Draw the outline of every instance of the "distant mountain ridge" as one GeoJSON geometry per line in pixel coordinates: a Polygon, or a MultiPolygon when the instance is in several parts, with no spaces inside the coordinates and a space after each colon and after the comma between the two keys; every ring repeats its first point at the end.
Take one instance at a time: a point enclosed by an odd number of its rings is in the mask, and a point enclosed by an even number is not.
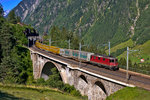
{"type": "Polygon", "coordinates": [[[150,1],[148,0],[23,0],[18,6],[14,8],[17,15],[21,17],[22,21],[27,24],[31,24],[35,28],[41,33],[48,32],[52,26],[57,26],[61,28],[64,27],[70,30],[79,34],[86,43],[93,44],[97,44],[95,45],[106,43],[110,41],[112,45],[116,45],[129,39],[133,40],[135,44],[142,44],[149,40],[150,40],[150,6],[150,1]]]}
{"type": "Polygon", "coordinates": [[[26,15],[30,15],[33,11],[34,13],[35,8],[37,8],[37,7],[42,0],[25,0],[21,1],[15,9],[16,14],[21,17],[22,21],[23,20],[28,16],[26,15]]]}

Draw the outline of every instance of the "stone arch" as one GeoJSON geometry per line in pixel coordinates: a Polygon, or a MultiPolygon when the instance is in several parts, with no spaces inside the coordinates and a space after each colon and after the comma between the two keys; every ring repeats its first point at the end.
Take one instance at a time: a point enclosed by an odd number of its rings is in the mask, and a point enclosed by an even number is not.
{"type": "Polygon", "coordinates": [[[83,75],[81,75],[78,77],[82,79],[88,84],[87,78],[83,75]]]}
{"type": "Polygon", "coordinates": [[[48,62],[45,63],[42,68],[41,72],[40,77],[45,79],[46,80],[50,77],[48,76],[52,74],[51,69],[55,67],[56,67],[60,75],[62,82],[63,80],[63,78],[60,72],[60,67],[59,69],[58,65],[53,62],[48,61],[48,62]]]}
{"type": "Polygon", "coordinates": [[[98,81],[96,81],[95,84],[96,85],[100,87],[107,96],[107,92],[102,82],[98,81]]]}
{"type": "Polygon", "coordinates": [[[82,95],[86,95],[88,92],[89,87],[88,84],[87,78],[83,75],[81,74],[78,78],[78,89],[81,93],[82,95]]]}
{"type": "Polygon", "coordinates": [[[101,81],[95,81],[94,86],[93,84],[93,89],[92,96],[93,100],[102,100],[106,99],[107,95],[107,91],[106,91],[105,87],[101,81]]]}

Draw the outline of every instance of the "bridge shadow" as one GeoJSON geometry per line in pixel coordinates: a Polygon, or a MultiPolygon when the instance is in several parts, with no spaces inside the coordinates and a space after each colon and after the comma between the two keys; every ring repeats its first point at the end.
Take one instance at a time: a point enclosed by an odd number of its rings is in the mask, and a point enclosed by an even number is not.
{"type": "Polygon", "coordinates": [[[0,91],[0,100],[30,100],[28,99],[27,99],[16,97],[11,94],[10,94],[0,91]]]}

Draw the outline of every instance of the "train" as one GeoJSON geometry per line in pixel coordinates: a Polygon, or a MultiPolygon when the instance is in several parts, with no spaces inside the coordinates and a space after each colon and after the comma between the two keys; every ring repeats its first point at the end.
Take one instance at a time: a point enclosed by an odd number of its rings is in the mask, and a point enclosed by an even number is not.
{"type": "Polygon", "coordinates": [[[35,43],[35,46],[40,49],[45,50],[52,53],[68,58],[70,58],[75,59],[79,61],[79,60],[84,62],[88,62],[89,63],[98,65],[98,66],[106,68],[114,71],[119,70],[118,63],[118,59],[114,57],[101,55],[89,52],[76,50],[68,49],[61,48],[54,46],[49,46],[41,43],[37,40],[35,43]]]}

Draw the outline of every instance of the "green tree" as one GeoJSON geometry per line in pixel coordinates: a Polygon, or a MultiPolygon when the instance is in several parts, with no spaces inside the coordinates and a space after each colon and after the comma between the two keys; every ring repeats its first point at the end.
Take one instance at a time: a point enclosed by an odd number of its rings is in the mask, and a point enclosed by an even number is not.
{"type": "Polygon", "coordinates": [[[32,71],[32,63],[30,57],[30,53],[27,48],[24,48],[23,45],[25,45],[27,43],[27,39],[24,34],[23,32],[26,28],[28,26],[21,26],[17,24],[11,24],[7,22],[3,19],[5,18],[0,17],[0,38],[1,36],[0,43],[0,70],[0,80],[1,82],[12,83],[25,83],[28,81],[32,82],[33,78],[32,71]]]}
{"type": "Polygon", "coordinates": [[[60,38],[61,36],[63,40],[66,40],[67,38],[67,33],[68,33],[65,27],[63,27],[61,33],[61,34],[60,38]]]}
{"type": "Polygon", "coordinates": [[[21,26],[18,24],[14,24],[16,25],[12,25],[14,36],[16,40],[16,45],[27,45],[28,43],[28,41],[24,33],[22,32],[24,31],[26,27],[25,26],[21,26]]]}
{"type": "Polygon", "coordinates": [[[15,45],[15,40],[12,32],[12,28],[8,25],[10,24],[3,24],[0,36],[1,38],[1,46],[3,51],[3,55],[8,56],[10,56],[11,51],[14,45],[15,45]]]}
{"type": "Polygon", "coordinates": [[[2,17],[4,13],[3,7],[2,6],[0,2],[0,17],[2,17]]]}
{"type": "Polygon", "coordinates": [[[5,79],[3,80],[7,79],[10,80],[14,82],[15,80],[16,79],[12,78],[17,72],[14,66],[14,62],[12,61],[11,52],[13,48],[13,47],[15,44],[15,39],[14,39],[11,27],[10,28],[9,24],[4,23],[2,27],[0,36],[1,38],[0,45],[1,43],[2,54],[3,58],[2,59],[2,63],[0,64],[0,68],[1,70],[0,75],[2,80],[5,79]]]}
{"type": "Polygon", "coordinates": [[[79,45],[79,40],[77,35],[70,31],[68,31],[64,26],[61,31],[58,27],[54,26],[53,26],[50,31],[50,36],[48,37],[51,37],[52,41],[57,41],[52,44],[53,45],[63,48],[68,48],[68,44],[67,41],[70,40],[72,50],[73,49],[78,49],[79,45]]]}
{"type": "Polygon", "coordinates": [[[119,64],[119,65],[124,66],[126,66],[126,59],[122,57],[121,59],[120,57],[119,64]]]}
{"type": "Polygon", "coordinates": [[[63,87],[63,81],[62,83],[61,78],[56,68],[57,67],[55,67],[51,69],[52,75],[50,75],[48,80],[45,82],[52,87],[56,88],[60,88],[59,89],[63,87]]]}
{"type": "MultiPolygon", "coordinates": [[[[4,19],[2,15],[3,15],[2,12],[3,14],[3,9],[1,3],[0,5],[0,37],[2,34],[2,26],[4,22],[4,19]]],[[[1,64],[2,54],[2,48],[1,43],[2,39],[0,39],[0,62],[1,64]]]]}
{"type": "Polygon", "coordinates": [[[45,85],[45,81],[44,78],[40,78],[38,79],[37,80],[37,84],[40,85],[45,85]]]}
{"type": "Polygon", "coordinates": [[[10,23],[17,24],[17,16],[15,15],[15,11],[13,10],[12,9],[8,15],[8,20],[10,23]]]}
{"type": "Polygon", "coordinates": [[[0,66],[0,70],[1,68],[0,73],[0,80],[1,82],[12,83],[16,83],[18,79],[16,76],[18,74],[18,70],[17,72],[16,69],[14,65],[14,63],[11,58],[10,56],[4,56],[2,60],[2,62],[0,66]]]}
{"type": "Polygon", "coordinates": [[[17,22],[21,22],[21,17],[17,16],[16,18],[17,22]]]}
{"type": "Polygon", "coordinates": [[[1,64],[2,54],[2,48],[0,43],[0,62],[1,64]]]}
{"type": "MultiPolygon", "coordinates": [[[[76,49],[78,50],[79,48],[79,37],[75,34],[73,34],[72,45],[74,46],[71,48],[76,49]]],[[[82,43],[82,45],[83,45],[83,44],[82,43]]]]}
{"type": "Polygon", "coordinates": [[[28,79],[30,82],[31,80],[29,80],[29,75],[30,76],[32,77],[33,76],[32,73],[32,66],[31,68],[32,64],[30,57],[30,53],[27,48],[20,46],[15,46],[13,49],[11,54],[12,60],[14,63],[14,68],[17,68],[14,70],[18,71],[18,74],[16,74],[16,77],[18,77],[17,83],[26,83],[28,79]]]}

